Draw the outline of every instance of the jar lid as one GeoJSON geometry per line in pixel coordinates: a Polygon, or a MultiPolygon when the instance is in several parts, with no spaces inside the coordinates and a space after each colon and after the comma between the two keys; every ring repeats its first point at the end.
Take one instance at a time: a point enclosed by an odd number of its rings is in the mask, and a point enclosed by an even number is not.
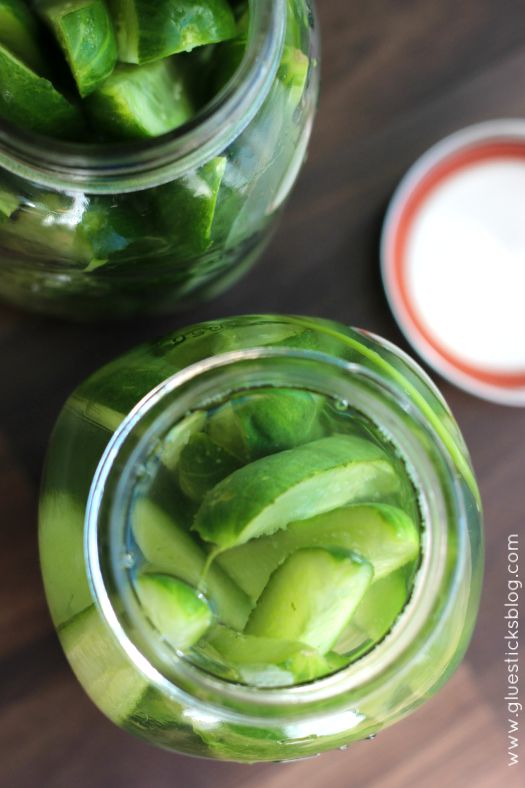
{"type": "Polygon", "coordinates": [[[456,133],[434,146],[412,166],[395,192],[386,216],[381,245],[383,283],[393,313],[407,339],[425,360],[451,382],[480,397],[508,405],[525,406],[525,120],[498,120],[470,127],[456,133]]]}

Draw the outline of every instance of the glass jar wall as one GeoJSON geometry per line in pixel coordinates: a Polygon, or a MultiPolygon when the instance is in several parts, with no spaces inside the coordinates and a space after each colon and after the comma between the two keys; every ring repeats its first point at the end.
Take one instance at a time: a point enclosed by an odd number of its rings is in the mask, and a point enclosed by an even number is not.
{"type": "Polygon", "coordinates": [[[27,309],[79,320],[171,311],[207,298],[227,287],[247,269],[265,247],[304,161],[316,107],[319,79],[318,40],[314,14],[309,0],[250,0],[250,26],[246,51],[240,67],[216,99],[191,124],[157,139],[125,145],[88,145],[61,143],[0,124],[0,296],[27,309]]]}
{"type": "MultiPolygon", "coordinates": [[[[481,585],[482,537],[479,495],[467,452],[457,426],[440,394],[423,372],[394,346],[366,333],[318,319],[270,316],[233,318],[197,325],[137,348],[96,373],[73,393],[59,418],[50,447],[42,491],[40,537],[42,568],[51,613],[68,659],[89,696],[117,724],[151,742],[183,753],[240,761],[284,760],[307,756],[369,736],[413,711],[447,679],[464,653],[474,625],[481,585]],[[137,558],[130,513],[160,446],[180,458],[173,430],[205,410],[260,390],[309,392],[332,402],[338,414],[350,409],[375,427],[380,440],[393,446],[416,492],[421,524],[421,551],[409,599],[388,633],[356,659],[310,679],[299,679],[291,686],[259,686],[216,673],[181,651],[171,649],[137,596],[133,575],[137,558]]],[[[229,594],[228,626],[242,630],[243,596],[229,578],[215,577],[215,587],[229,594]]],[[[165,544],[146,559],[155,562],[168,548],[165,544]]],[[[338,495],[337,488],[326,488],[326,497],[338,495]]]]}

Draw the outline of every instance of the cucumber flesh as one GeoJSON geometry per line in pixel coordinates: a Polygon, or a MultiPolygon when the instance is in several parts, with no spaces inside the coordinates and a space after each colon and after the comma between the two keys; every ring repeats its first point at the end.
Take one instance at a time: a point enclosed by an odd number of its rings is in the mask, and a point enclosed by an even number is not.
{"type": "Polygon", "coordinates": [[[0,44],[4,45],[7,49],[37,73],[42,74],[46,72],[45,62],[40,49],[38,24],[33,16],[29,11],[23,0],[0,0],[0,44]]]}
{"type": "Polygon", "coordinates": [[[205,497],[196,515],[193,527],[203,539],[214,543],[223,550],[246,542],[258,536],[271,534],[285,527],[292,521],[306,519],[352,501],[375,496],[396,488],[398,480],[383,451],[373,443],[353,436],[335,435],[257,460],[233,473],[213,488],[205,497]]]}
{"type": "Polygon", "coordinates": [[[248,598],[218,566],[212,565],[203,577],[208,558],[188,533],[161,509],[152,502],[144,498],[140,498],[135,502],[131,517],[133,534],[137,543],[145,558],[158,572],[173,575],[203,592],[221,620],[234,629],[242,630],[250,614],[251,604],[248,598]]]}
{"type": "Polygon", "coordinates": [[[240,464],[236,457],[215,443],[205,433],[198,433],[193,436],[182,451],[180,458],[178,477],[181,490],[193,501],[200,501],[209,490],[231,473],[239,468],[240,464]]]}
{"type": "Polygon", "coordinates": [[[215,670],[222,670],[224,678],[245,683],[251,686],[262,687],[290,686],[314,680],[331,673],[344,665],[344,659],[335,654],[324,656],[314,649],[302,643],[238,633],[221,625],[217,625],[211,629],[206,639],[199,644],[198,651],[206,665],[206,660],[211,661],[215,670]]]}
{"type": "Polygon", "coordinates": [[[193,109],[181,75],[175,64],[167,59],[157,63],[141,66],[118,65],[110,76],[86,100],[86,107],[97,130],[112,137],[131,140],[158,136],[173,130],[191,118],[193,114],[193,109]]]}
{"type": "Polygon", "coordinates": [[[85,97],[91,93],[112,73],[117,61],[117,44],[112,22],[104,0],[49,0],[39,5],[39,11],[51,27],[58,42],[70,66],[81,96],[85,97]]]}
{"type": "Polygon", "coordinates": [[[156,573],[142,575],[136,580],[135,585],[139,599],[148,617],[163,638],[167,642],[175,649],[186,650],[192,647],[205,634],[212,622],[212,615],[209,607],[204,599],[192,588],[185,583],[173,577],[156,573]]]}
{"type": "Polygon", "coordinates": [[[358,648],[365,646],[367,650],[384,638],[392,628],[407,602],[408,594],[408,584],[405,570],[402,568],[376,581],[369,587],[354,613],[350,624],[334,647],[337,653],[343,654],[358,648]]]}
{"type": "Polygon", "coordinates": [[[127,63],[142,64],[159,60],[180,52],[188,52],[196,47],[220,42],[234,37],[237,31],[235,19],[227,0],[157,0],[153,3],[148,0],[111,0],[111,10],[117,31],[120,60],[127,63]]]}
{"type": "Polygon", "coordinates": [[[119,725],[130,716],[147,689],[148,684],[145,678],[127,658],[115,639],[110,629],[100,617],[96,608],[93,606],[78,615],[60,629],[58,634],[67,657],[78,679],[98,707],[112,720],[119,725]]]}
{"type": "Polygon", "coordinates": [[[82,117],[78,109],[67,101],[65,97],[55,89],[51,82],[39,76],[4,46],[0,45],[0,113],[1,117],[21,127],[44,135],[65,138],[75,137],[82,129],[82,117]]]}
{"type": "Polygon", "coordinates": [[[374,567],[374,579],[378,580],[418,557],[420,546],[419,530],[411,518],[400,509],[389,505],[369,503],[352,505],[333,510],[306,520],[290,523],[286,529],[268,537],[262,537],[218,555],[217,562],[239,586],[255,601],[264,589],[271,575],[287,556],[299,549],[309,547],[338,547],[355,551],[365,557],[374,567]]]}
{"type": "Polygon", "coordinates": [[[0,187],[0,222],[10,218],[17,211],[21,204],[21,199],[14,193],[4,188],[0,187]]]}
{"type": "Polygon", "coordinates": [[[372,581],[373,567],[358,556],[347,551],[335,550],[330,551],[319,548],[306,548],[293,553],[274,573],[259,600],[244,631],[248,634],[272,638],[286,638],[299,641],[316,649],[323,654],[331,650],[350,620],[352,615],[372,581]]]}

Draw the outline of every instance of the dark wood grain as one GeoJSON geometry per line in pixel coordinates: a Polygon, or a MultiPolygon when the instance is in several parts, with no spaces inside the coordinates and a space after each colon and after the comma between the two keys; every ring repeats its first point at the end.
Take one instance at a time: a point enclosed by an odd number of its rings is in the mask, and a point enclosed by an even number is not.
{"type": "MultiPolygon", "coordinates": [[[[464,430],[480,480],[486,511],[488,559],[480,622],[464,664],[443,691],[412,718],[351,749],[294,765],[245,767],[196,761],[158,751],[126,736],[99,715],[76,684],[59,649],[47,615],[39,577],[36,538],[36,512],[39,477],[49,431],[66,396],[88,373],[135,343],[188,322],[239,313],[276,311],[323,315],[368,328],[404,345],[385,303],[378,274],[378,240],[384,208],[397,181],[416,157],[442,136],[472,122],[499,116],[525,116],[525,5],[517,0],[321,0],[320,13],[324,37],[323,96],[310,156],[279,233],[263,262],[229,294],[182,317],[97,327],[71,326],[27,316],[6,307],[0,309],[0,528],[0,784],[9,788],[121,788],[322,788],[413,788],[494,788],[523,786],[524,774],[506,766],[503,651],[503,607],[507,533],[522,531],[525,523],[525,411],[501,408],[474,399],[436,378],[464,430]]],[[[525,713],[521,749],[525,766],[525,713]]]]}

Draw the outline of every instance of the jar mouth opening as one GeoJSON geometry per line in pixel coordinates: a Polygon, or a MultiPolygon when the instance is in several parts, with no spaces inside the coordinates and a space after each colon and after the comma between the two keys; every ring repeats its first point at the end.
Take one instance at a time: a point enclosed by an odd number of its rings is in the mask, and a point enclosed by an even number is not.
{"type": "Polygon", "coordinates": [[[0,119],[0,166],[13,173],[50,187],[74,190],[84,187],[95,193],[114,192],[118,183],[118,191],[131,191],[145,185],[159,185],[181,175],[222,152],[252,119],[262,104],[275,78],[283,46],[286,27],[286,0],[250,0],[250,19],[246,50],[237,71],[220,92],[189,122],[164,135],[144,140],[118,143],[81,143],[58,140],[25,130],[0,119]]]}
{"type": "MultiPolygon", "coordinates": [[[[417,440],[390,411],[393,400],[428,433],[430,428],[408,400],[373,372],[360,365],[340,360],[316,351],[267,348],[226,353],[195,364],[173,375],[148,394],[126,418],[112,438],[100,463],[91,488],[86,517],[85,551],[91,588],[98,608],[130,658],[151,683],[174,697],[189,696],[223,707],[248,709],[252,711],[288,708],[293,713],[319,701],[336,700],[370,683],[399,660],[435,611],[447,566],[447,506],[438,476],[417,440]],[[423,526],[422,559],[407,606],[386,638],[350,665],[329,676],[312,682],[288,687],[266,688],[237,684],[215,677],[182,657],[173,659],[175,653],[168,648],[171,664],[159,657],[158,643],[150,643],[155,630],[145,621],[137,599],[132,592],[128,574],[122,569],[123,535],[127,526],[131,493],[148,446],[191,410],[217,398],[235,379],[238,389],[253,388],[257,380],[263,385],[304,388],[351,401],[352,405],[379,425],[403,457],[419,496],[423,526]],[[99,539],[101,529],[109,525],[109,539],[99,539]],[[324,385],[313,385],[311,376],[315,372],[324,385]],[[119,601],[118,611],[111,598],[115,593],[119,601]],[[370,398],[374,391],[380,395],[371,405],[370,398]],[[125,596],[125,613],[120,609],[125,596]],[[381,397],[387,397],[381,408],[381,397]]],[[[438,447],[458,511],[458,545],[454,581],[459,580],[465,572],[466,542],[465,513],[452,460],[436,435],[431,436],[438,447]]]]}

